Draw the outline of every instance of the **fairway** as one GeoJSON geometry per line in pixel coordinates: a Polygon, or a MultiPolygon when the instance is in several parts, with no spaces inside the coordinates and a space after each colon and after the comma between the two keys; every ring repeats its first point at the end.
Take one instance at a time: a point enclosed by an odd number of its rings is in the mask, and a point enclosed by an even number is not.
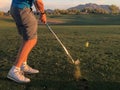
{"type": "Polygon", "coordinates": [[[69,63],[69,60],[66,55],[63,49],[55,38],[49,31],[45,25],[39,25],[38,32],[38,42],[36,46],[29,55],[28,62],[31,66],[36,68],[40,70],[40,74],[30,75],[25,75],[30,78],[31,78],[31,82],[27,84],[18,84],[14,82],[7,79],[6,77],[9,70],[13,64],[14,60],[15,60],[18,49],[20,45],[20,38],[17,33],[17,31],[15,25],[13,21],[10,17],[5,17],[7,18],[0,17],[0,90],[4,89],[5,90],[88,90],[88,88],[91,90],[120,90],[120,25],[77,25],[79,24],[73,25],[50,25],[54,31],[58,36],[67,48],[75,60],[76,59],[80,59],[80,67],[82,75],[82,79],[83,78],[87,80],[83,80],[83,79],[79,82],[74,81],[73,73],[74,71],[74,67],[73,65],[69,63]],[[89,44],[89,47],[86,47],[85,44],[88,40],[89,44]]]}

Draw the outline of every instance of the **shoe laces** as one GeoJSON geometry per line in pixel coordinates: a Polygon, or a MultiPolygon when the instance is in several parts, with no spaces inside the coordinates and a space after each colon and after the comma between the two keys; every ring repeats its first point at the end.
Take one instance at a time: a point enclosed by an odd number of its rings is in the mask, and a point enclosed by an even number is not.
{"type": "Polygon", "coordinates": [[[27,65],[23,68],[28,71],[34,70],[28,65],[27,65]]]}
{"type": "Polygon", "coordinates": [[[24,78],[25,80],[24,72],[20,70],[21,71],[16,71],[14,72],[18,78],[23,80],[24,78]]]}

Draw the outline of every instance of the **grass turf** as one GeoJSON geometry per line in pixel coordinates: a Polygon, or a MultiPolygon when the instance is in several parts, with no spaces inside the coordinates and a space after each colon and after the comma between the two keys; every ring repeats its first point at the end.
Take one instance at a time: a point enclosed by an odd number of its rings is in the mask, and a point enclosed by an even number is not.
{"type": "Polygon", "coordinates": [[[88,26],[79,26],[74,25],[72,26],[68,25],[64,25],[58,26],[60,25],[51,26],[58,36],[62,41],[75,59],[80,59],[81,63],[80,67],[82,75],[86,80],[81,80],[78,82],[74,81],[73,73],[74,69],[73,65],[71,65],[63,50],[52,34],[51,34],[45,26],[39,26],[38,33],[38,42],[36,46],[32,51],[29,56],[29,61],[28,63],[33,67],[40,69],[40,73],[35,75],[26,75],[32,79],[32,82],[28,84],[18,84],[11,81],[6,78],[6,76],[14,61],[16,57],[17,52],[20,45],[20,38],[17,33],[15,25],[12,20],[11,18],[0,18],[1,20],[0,29],[0,84],[0,89],[9,90],[87,90],[88,88],[91,90],[119,90],[120,88],[120,66],[120,56],[120,48],[119,50],[120,44],[120,26],[118,25],[103,25],[99,26],[95,25],[91,26],[87,25],[88,26]],[[90,41],[90,45],[87,49],[85,46],[86,41],[90,41]]]}

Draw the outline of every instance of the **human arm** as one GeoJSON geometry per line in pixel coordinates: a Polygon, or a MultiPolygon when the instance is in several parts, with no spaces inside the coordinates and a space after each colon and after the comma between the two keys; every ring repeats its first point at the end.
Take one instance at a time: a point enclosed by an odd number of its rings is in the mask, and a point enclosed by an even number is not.
{"type": "Polygon", "coordinates": [[[34,4],[37,10],[38,11],[42,14],[40,14],[40,19],[42,23],[46,24],[47,21],[45,12],[44,7],[43,1],[41,0],[35,0],[34,4]]]}

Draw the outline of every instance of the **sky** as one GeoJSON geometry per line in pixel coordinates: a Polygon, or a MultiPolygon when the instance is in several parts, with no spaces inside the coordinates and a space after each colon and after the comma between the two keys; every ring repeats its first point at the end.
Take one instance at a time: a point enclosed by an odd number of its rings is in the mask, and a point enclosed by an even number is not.
{"type": "MultiPolygon", "coordinates": [[[[45,9],[65,9],[76,6],[76,5],[90,3],[95,3],[100,5],[103,4],[112,5],[113,4],[118,6],[119,8],[120,6],[120,0],[43,0],[45,7],[45,9]]],[[[0,0],[0,11],[8,11],[10,7],[12,0],[0,0]]]]}

